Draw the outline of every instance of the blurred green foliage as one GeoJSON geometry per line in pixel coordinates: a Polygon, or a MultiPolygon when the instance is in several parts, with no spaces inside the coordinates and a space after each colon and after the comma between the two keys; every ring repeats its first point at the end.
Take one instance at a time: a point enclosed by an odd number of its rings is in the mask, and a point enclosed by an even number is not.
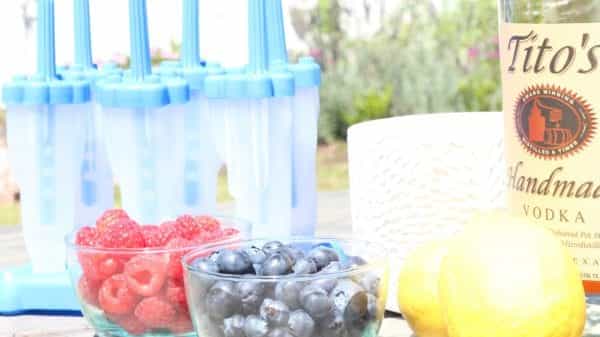
{"type": "Polygon", "coordinates": [[[313,55],[319,58],[324,70],[321,103],[320,139],[326,142],[345,137],[347,128],[353,124],[371,119],[412,114],[455,111],[488,111],[501,109],[501,90],[497,38],[497,10],[495,1],[483,0],[450,0],[446,1],[406,0],[391,14],[386,14],[383,26],[372,36],[349,38],[342,29],[344,20],[352,19],[352,13],[337,0],[320,0],[317,7],[307,13],[292,13],[293,20],[300,37],[310,45],[313,55]]]}

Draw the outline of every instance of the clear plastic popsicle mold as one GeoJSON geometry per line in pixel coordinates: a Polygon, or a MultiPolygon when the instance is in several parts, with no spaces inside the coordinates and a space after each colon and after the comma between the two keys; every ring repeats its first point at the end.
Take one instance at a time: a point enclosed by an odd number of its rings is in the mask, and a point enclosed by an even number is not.
{"type": "Polygon", "coordinates": [[[186,80],[170,76],[159,77],[151,74],[151,69],[145,0],[129,0],[129,11],[131,42],[131,72],[121,79],[113,78],[98,83],[98,98],[102,108],[107,148],[110,161],[121,187],[123,206],[132,218],[141,223],[159,223],[163,220],[176,217],[177,186],[182,179],[183,151],[179,151],[182,141],[177,132],[178,125],[182,125],[190,93],[186,80]]]}
{"type": "Polygon", "coordinates": [[[54,32],[54,0],[38,0],[37,52],[37,74],[28,78],[18,77],[3,87],[3,96],[8,109],[7,114],[7,132],[9,156],[21,191],[22,217],[22,226],[27,250],[31,259],[33,273],[51,273],[64,271],[65,256],[63,242],[64,236],[75,228],[76,199],[78,182],[78,174],[83,158],[83,146],[84,112],[92,109],[90,102],[90,84],[81,78],[62,80],[56,76],[54,32]]]}

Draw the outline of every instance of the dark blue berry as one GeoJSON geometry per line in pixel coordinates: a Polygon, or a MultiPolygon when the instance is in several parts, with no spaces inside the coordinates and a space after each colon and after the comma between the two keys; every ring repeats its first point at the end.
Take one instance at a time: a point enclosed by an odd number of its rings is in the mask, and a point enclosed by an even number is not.
{"type": "Polygon", "coordinates": [[[294,336],[299,337],[311,337],[315,330],[315,322],[309,314],[304,311],[300,310],[296,310],[290,314],[290,317],[288,323],[288,327],[290,331],[294,336]]]}
{"type": "Polygon", "coordinates": [[[339,311],[335,310],[324,318],[320,323],[320,337],[345,337],[347,333],[346,330],[343,314],[339,311]]]}
{"type": "Polygon", "coordinates": [[[284,246],[283,243],[282,243],[278,241],[273,241],[265,243],[262,249],[268,256],[277,252],[284,246]]]}
{"type": "Polygon", "coordinates": [[[293,270],[294,274],[299,275],[304,275],[313,274],[317,272],[318,271],[316,262],[312,259],[308,259],[305,258],[298,260],[294,266],[293,265],[293,270]]]}
{"type": "Polygon", "coordinates": [[[336,308],[341,312],[343,312],[350,301],[355,295],[365,291],[362,287],[356,283],[348,279],[344,279],[339,281],[336,287],[330,292],[330,297],[336,308]]]}
{"type": "Polygon", "coordinates": [[[319,287],[313,285],[309,285],[302,290],[300,294],[300,302],[303,309],[314,319],[320,319],[325,317],[333,311],[334,305],[330,299],[326,291],[319,287]]]}
{"type": "Polygon", "coordinates": [[[223,329],[224,337],[245,337],[244,331],[245,317],[240,315],[235,315],[231,317],[224,320],[223,329]]]}
{"type": "Polygon", "coordinates": [[[240,298],[242,307],[242,312],[245,314],[257,313],[265,297],[265,287],[264,283],[260,282],[250,281],[242,281],[237,284],[237,293],[240,298]]]}
{"type": "Polygon", "coordinates": [[[276,301],[271,299],[265,299],[260,308],[260,316],[265,320],[272,326],[287,326],[290,314],[290,310],[288,306],[284,303],[280,301],[276,301]]]}
{"type": "Polygon", "coordinates": [[[213,261],[209,259],[205,258],[202,258],[194,261],[193,266],[194,267],[198,270],[205,273],[219,273],[219,268],[217,264],[213,261]]]}
{"type": "Polygon", "coordinates": [[[301,291],[304,287],[303,283],[296,281],[282,281],[277,284],[275,288],[274,295],[275,299],[284,303],[292,310],[300,308],[299,295],[301,291]]]}
{"type": "Polygon", "coordinates": [[[244,333],[246,337],[265,337],[269,331],[268,322],[259,317],[254,315],[251,315],[246,318],[244,326],[244,333]]]}
{"type": "Polygon", "coordinates": [[[267,256],[265,252],[260,248],[253,246],[251,247],[244,250],[244,251],[249,257],[253,265],[254,264],[262,264],[266,258],[267,256]]]}
{"type": "Polygon", "coordinates": [[[291,333],[287,328],[283,328],[279,327],[272,330],[268,333],[267,337],[298,337],[291,334],[291,333]]]}
{"type": "Polygon", "coordinates": [[[314,248],[308,253],[307,257],[312,258],[316,262],[318,270],[320,270],[324,268],[332,262],[339,261],[339,256],[336,251],[330,248],[325,247],[321,246],[317,246],[319,247],[314,248]]]}
{"type": "Polygon", "coordinates": [[[221,321],[227,317],[233,316],[240,307],[240,300],[233,283],[225,281],[219,281],[212,286],[206,296],[206,308],[209,316],[214,319],[221,321]]]}
{"type": "Polygon", "coordinates": [[[221,273],[227,274],[240,275],[254,273],[252,264],[248,255],[243,253],[239,251],[234,251],[229,250],[221,252],[217,259],[217,264],[221,273]]]}
{"type": "Polygon", "coordinates": [[[267,258],[264,262],[262,266],[262,275],[269,276],[273,276],[286,275],[292,273],[292,266],[289,259],[283,255],[279,253],[274,253],[267,258]]]}

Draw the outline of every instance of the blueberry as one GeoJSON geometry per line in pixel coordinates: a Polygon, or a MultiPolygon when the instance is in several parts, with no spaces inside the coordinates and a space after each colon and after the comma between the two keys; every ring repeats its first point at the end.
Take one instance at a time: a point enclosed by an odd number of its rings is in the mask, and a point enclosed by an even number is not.
{"type": "Polygon", "coordinates": [[[320,323],[320,337],[344,337],[347,335],[345,323],[343,314],[339,311],[335,310],[324,318],[320,323]]]}
{"type": "Polygon", "coordinates": [[[285,275],[292,273],[292,266],[289,259],[283,255],[279,253],[274,253],[267,258],[264,262],[262,266],[262,275],[268,276],[272,276],[285,275]]]}
{"type": "Polygon", "coordinates": [[[220,250],[212,253],[208,258],[211,261],[215,263],[217,263],[218,258],[224,250],[220,250]]]}
{"type": "Polygon", "coordinates": [[[299,248],[293,245],[286,245],[285,248],[293,257],[295,261],[297,261],[305,257],[305,255],[303,251],[299,248]]]}
{"type": "Polygon", "coordinates": [[[324,268],[332,262],[339,261],[339,256],[336,251],[330,248],[325,247],[321,246],[317,246],[319,247],[314,248],[309,252],[307,257],[314,259],[317,265],[318,271],[324,268]]]}
{"type": "Polygon", "coordinates": [[[300,308],[299,295],[304,286],[301,282],[293,281],[282,281],[277,284],[275,288],[274,295],[275,299],[284,303],[291,309],[294,310],[300,308]]]}
{"type": "Polygon", "coordinates": [[[236,287],[237,293],[241,300],[242,312],[245,314],[249,314],[258,312],[260,306],[265,296],[265,288],[264,284],[260,282],[248,281],[240,281],[236,287]]]}
{"type": "Polygon", "coordinates": [[[284,246],[277,250],[275,253],[278,253],[282,255],[288,259],[289,264],[293,266],[296,262],[296,258],[295,254],[291,250],[284,246]]]}
{"type": "Polygon", "coordinates": [[[270,241],[272,242],[268,242],[263,246],[262,250],[268,255],[274,254],[275,253],[279,251],[279,249],[283,247],[284,246],[283,243],[282,243],[278,241],[270,241]]]}
{"type": "Polygon", "coordinates": [[[377,298],[371,294],[364,292],[356,293],[349,302],[344,312],[344,322],[351,337],[361,337],[370,323],[377,322],[379,317],[383,314],[378,312],[377,298]]]}
{"type": "Polygon", "coordinates": [[[193,262],[193,267],[194,267],[198,270],[205,273],[219,273],[219,268],[217,264],[213,261],[209,259],[205,258],[203,258],[197,260],[193,262]]]}
{"type": "MultiPolygon", "coordinates": [[[[313,284],[320,287],[324,289],[329,293],[338,285],[338,281],[335,275],[331,275],[329,276],[325,276],[313,282],[313,284]]],[[[319,274],[336,273],[342,271],[342,267],[340,263],[336,261],[334,261],[320,271],[319,274]]]]}
{"type": "Polygon", "coordinates": [[[304,311],[300,310],[296,310],[290,314],[290,317],[288,323],[288,327],[290,331],[294,336],[299,337],[310,337],[313,335],[315,328],[315,323],[309,314],[304,311]]]}
{"type": "Polygon", "coordinates": [[[219,281],[212,286],[206,296],[206,308],[210,317],[216,320],[222,320],[227,317],[234,315],[240,306],[240,300],[235,290],[235,287],[233,283],[224,281],[219,281]]]}
{"type": "Polygon", "coordinates": [[[367,273],[367,274],[359,278],[359,284],[368,292],[376,296],[380,295],[379,294],[380,286],[380,279],[376,274],[372,273],[367,273]]]}
{"type": "Polygon", "coordinates": [[[267,256],[265,252],[262,249],[255,246],[250,247],[244,250],[244,251],[249,257],[253,265],[254,264],[259,264],[263,263],[267,256]]]}
{"type": "Polygon", "coordinates": [[[298,337],[291,334],[291,333],[287,328],[283,328],[279,327],[270,331],[267,336],[270,337],[298,337]]]}
{"type": "Polygon", "coordinates": [[[352,256],[348,258],[348,260],[353,266],[353,267],[366,265],[367,263],[368,262],[361,257],[359,256],[352,256]]]}
{"type": "Polygon", "coordinates": [[[243,253],[239,251],[235,251],[227,250],[219,254],[217,261],[218,266],[221,273],[228,274],[241,275],[255,272],[253,269],[252,264],[248,255],[243,253]]]}
{"type": "Polygon", "coordinates": [[[263,275],[263,265],[261,264],[253,264],[254,272],[255,270],[255,275],[259,275],[259,276],[263,275]]]}
{"type": "Polygon", "coordinates": [[[299,275],[304,275],[313,274],[317,272],[317,265],[315,261],[316,260],[303,258],[303,259],[298,260],[294,266],[293,265],[293,270],[294,274],[299,275]]]}
{"type": "Polygon", "coordinates": [[[240,315],[236,315],[231,317],[224,320],[223,331],[225,337],[245,337],[244,331],[245,317],[240,315]]]}
{"type": "Polygon", "coordinates": [[[244,326],[244,333],[246,337],[262,337],[266,336],[269,331],[268,322],[259,317],[254,315],[251,315],[246,318],[244,326]]]}
{"type": "Polygon", "coordinates": [[[319,287],[313,285],[309,285],[302,290],[300,294],[300,302],[304,310],[315,319],[320,319],[325,317],[333,311],[334,305],[330,299],[326,291],[319,287]]]}
{"type": "Polygon", "coordinates": [[[290,310],[288,306],[284,303],[280,301],[276,301],[271,299],[265,299],[260,308],[260,316],[265,320],[272,326],[287,326],[290,314],[290,310]]]}
{"type": "Polygon", "coordinates": [[[348,279],[344,279],[339,281],[336,287],[331,291],[330,298],[338,311],[343,312],[350,301],[357,293],[365,292],[361,286],[356,283],[348,279]]]}

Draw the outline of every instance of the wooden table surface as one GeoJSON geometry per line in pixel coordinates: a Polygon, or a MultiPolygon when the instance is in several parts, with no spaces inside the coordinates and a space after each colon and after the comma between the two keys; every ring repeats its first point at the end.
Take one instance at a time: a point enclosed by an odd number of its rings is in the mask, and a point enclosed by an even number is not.
{"type": "MultiPolygon", "coordinates": [[[[0,337],[94,337],[94,331],[82,317],[30,316],[0,317],[0,337]]],[[[349,202],[347,192],[331,192],[319,194],[319,220],[320,225],[318,229],[319,234],[324,235],[348,234],[351,230],[350,219],[349,202]]],[[[23,240],[18,226],[0,227],[0,269],[21,265],[27,262],[23,240]]],[[[412,334],[405,321],[398,318],[386,318],[381,333],[381,337],[408,337],[412,334]]],[[[231,211],[230,205],[223,205],[221,210],[224,215],[231,211]]]]}

